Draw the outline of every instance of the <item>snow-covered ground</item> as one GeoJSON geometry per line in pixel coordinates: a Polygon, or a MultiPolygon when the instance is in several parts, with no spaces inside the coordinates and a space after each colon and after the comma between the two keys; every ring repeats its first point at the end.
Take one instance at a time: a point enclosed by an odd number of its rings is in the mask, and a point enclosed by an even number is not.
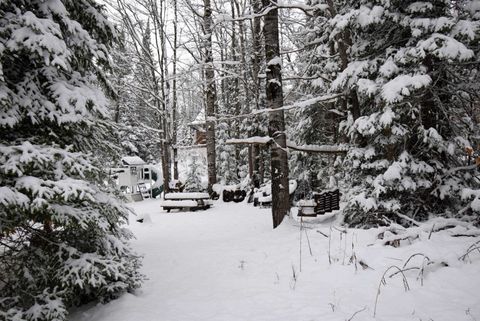
{"type": "Polygon", "coordinates": [[[167,213],[161,210],[158,199],[132,204],[138,215],[145,218],[144,223],[137,223],[133,217],[129,226],[138,238],[133,243],[134,248],[144,255],[143,273],[149,278],[136,294],[127,294],[109,304],[83,307],[70,316],[73,321],[130,321],[222,320],[226,321],[271,320],[279,321],[314,320],[379,320],[390,321],[411,320],[480,321],[480,253],[474,250],[465,262],[458,259],[480,237],[452,237],[453,230],[444,230],[430,234],[428,230],[420,233],[420,237],[412,241],[403,241],[400,247],[384,246],[384,240],[377,239],[378,229],[367,230],[343,229],[329,222],[303,223],[304,229],[300,231],[300,223],[294,219],[286,219],[278,229],[272,231],[270,210],[255,208],[249,204],[216,202],[213,208],[204,211],[167,213]],[[375,303],[382,275],[391,266],[403,267],[406,260],[416,252],[424,255],[415,255],[405,267],[423,267],[423,277],[419,277],[418,268],[404,272],[409,289],[405,292],[405,284],[401,273],[389,277],[396,269],[392,268],[385,274],[386,285],[381,285],[375,316],[375,303]]]}

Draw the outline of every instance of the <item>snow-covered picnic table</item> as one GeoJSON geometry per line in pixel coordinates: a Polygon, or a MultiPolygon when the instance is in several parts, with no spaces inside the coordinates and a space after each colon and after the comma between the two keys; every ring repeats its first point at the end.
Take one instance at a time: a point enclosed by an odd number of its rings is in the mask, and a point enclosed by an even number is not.
{"type": "Polygon", "coordinates": [[[187,192],[183,193],[171,193],[165,194],[161,203],[161,207],[168,212],[172,209],[180,209],[187,208],[192,211],[199,209],[208,209],[212,204],[210,197],[208,193],[192,192],[187,192]]]}

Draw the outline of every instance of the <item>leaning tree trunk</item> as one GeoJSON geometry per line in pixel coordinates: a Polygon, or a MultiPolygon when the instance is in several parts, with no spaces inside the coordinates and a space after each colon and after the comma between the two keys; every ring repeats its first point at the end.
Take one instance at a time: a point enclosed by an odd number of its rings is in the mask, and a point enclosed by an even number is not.
{"type": "Polygon", "coordinates": [[[207,153],[208,175],[208,189],[211,194],[212,190],[212,186],[216,183],[216,166],[215,137],[215,123],[214,121],[215,113],[216,88],[215,84],[213,64],[212,41],[212,10],[210,0],[204,0],[204,13],[203,20],[204,18],[205,48],[204,47],[205,60],[204,71],[206,83],[206,91],[205,95],[206,103],[206,137],[207,153]]]}
{"type": "MultiPolygon", "coordinates": [[[[271,147],[271,165],[272,187],[272,207],[273,229],[280,225],[284,217],[288,213],[290,204],[289,199],[288,168],[284,114],[283,110],[279,110],[274,112],[269,113],[269,134],[273,139],[273,143],[271,147]]],[[[265,15],[264,27],[265,45],[265,55],[267,63],[266,76],[266,100],[267,108],[272,109],[277,109],[283,107],[283,98],[281,68],[281,62],[279,46],[278,9],[274,8],[265,15]]],[[[276,6],[276,0],[263,0],[264,8],[271,4],[276,6]]]]}

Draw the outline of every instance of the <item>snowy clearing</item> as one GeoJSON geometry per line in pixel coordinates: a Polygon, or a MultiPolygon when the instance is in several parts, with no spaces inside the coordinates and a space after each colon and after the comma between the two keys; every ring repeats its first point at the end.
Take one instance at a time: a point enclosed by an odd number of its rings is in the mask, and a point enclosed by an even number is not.
{"type": "Polygon", "coordinates": [[[304,223],[305,229],[300,234],[300,223],[293,219],[286,219],[278,229],[272,230],[270,209],[259,209],[245,203],[231,203],[215,202],[214,207],[205,211],[167,213],[160,209],[160,200],[148,200],[131,205],[140,217],[144,217],[144,223],[138,223],[132,217],[130,227],[137,237],[132,246],[145,256],[142,272],[149,278],[137,293],[124,295],[119,299],[104,305],[82,307],[70,316],[72,321],[173,320],[361,320],[424,320],[445,321],[480,320],[480,253],[472,252],[465,262],[459,260],[471,244],[479,241],[480,237],[452,237],[449,231],[434,232],[430,237],[427,231],[411,242],[402,242],[401,247],[384,246],[377,236],[381,231],[377,229],[366,230],[348,229],[333,226],[328,222],[304,223]],[[375,318],[374,313],[377,290],[383,274],[392,265],[400,267],[415,253],[423,253],[412,258],[406,267],[423,267],[423,285],[418,268],[404,272],[410,291],[405,291],[401,273],[388,278],[395,270],[387,273],[386,284],[381,286],[375,318]]]}

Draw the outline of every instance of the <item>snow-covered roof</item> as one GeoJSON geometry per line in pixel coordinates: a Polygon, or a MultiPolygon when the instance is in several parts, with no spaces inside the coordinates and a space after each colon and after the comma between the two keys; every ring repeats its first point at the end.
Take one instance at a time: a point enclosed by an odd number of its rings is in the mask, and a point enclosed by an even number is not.
{"type": "Polygon", "coordinates": [[[202,109],[198,114],[194,120],[190,124],[189,122],[189,126],[194,126],[192,127],[198,126],[205,125],[206,122],[204,110],[202,109]]]}
{"type": "Polygon", "coordinates": [[[144,165],[147,163],[139,157],[137,156],[126,156],[121,159],[122,164],[125,165],[144,165]]]}

